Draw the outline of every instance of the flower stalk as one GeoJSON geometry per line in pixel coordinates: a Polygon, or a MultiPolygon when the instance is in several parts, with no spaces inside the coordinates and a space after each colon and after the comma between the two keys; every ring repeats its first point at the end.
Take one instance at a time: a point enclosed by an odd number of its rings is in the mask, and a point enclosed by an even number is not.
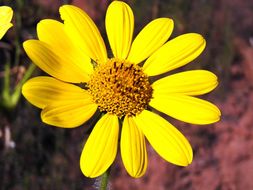
{"type": "Polygon", "coordinates": [[[15,28],[16,33],[15,38],[15,42],[14,40],[15,46],[15,57],[14,66],[18,66],[18,65],[20,62],[21,47],[20,38],[21,31],[22,25],[21,12],[23,5],[23,0],[17,0],[16,3],[17,9],[15,13],[15,21],[16,19],[15,28]]]}
{"type": "Polygon", "coordinates": [[[13,93],[11,90],[10,77],[10,64],[8,61],[5,65],[4,78],[4,84],[2,94],[1,108],[2,107],[8,110],[11,110],[15,108],[18,102],[21,95],[21,88],[24,83],[29,79],[36,67],[34,64],[31,64],[25,73],[23,77],[18,83],[14,89],[13,93]]]}
{"type": "Polygon", "coordinates": [[[100,184],[99,190],[107,190],[108,182],[109,182],[110,168],[106,171],[104,171],[106,172],[102,174],[100,184]]]}

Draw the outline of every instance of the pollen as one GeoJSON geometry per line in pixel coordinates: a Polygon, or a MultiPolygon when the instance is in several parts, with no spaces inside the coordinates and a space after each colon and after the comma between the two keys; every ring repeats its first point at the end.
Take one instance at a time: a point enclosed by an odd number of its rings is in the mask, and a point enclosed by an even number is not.
{"type": "Polygon", "coordinates": [[[96,67],[94,72],[91,77],[91,79],[88,83],[88,91],[92,96],[94,101],[99,107],[100,111],[104,111],[109,113],[114,114],[121,118],[126,115],[129,116],[134,116],[138,114],[145,109],[146,109],[149,102],[152,97],[152,88],[148,80],[147,76],[138,65],[128,62],[124,60],[120,60],[113,58],[108,60],[106,64],[101,64],[96,67]]]}

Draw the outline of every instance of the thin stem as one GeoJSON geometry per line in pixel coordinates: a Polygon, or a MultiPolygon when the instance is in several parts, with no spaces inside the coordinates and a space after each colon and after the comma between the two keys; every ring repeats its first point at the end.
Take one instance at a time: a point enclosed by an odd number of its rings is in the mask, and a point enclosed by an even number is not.
{"type": "Polygon", "coordinates": [[[107,190],[108,183],[109,179],[110,171],[110,167],[103,175],[102,173],[101,180],[99,190],[107,190]]]}
{"type": "Polygon", "coordinates": [[[29,79],[36,67],[34,64],[31,64],[23,77],[16,86],[14,91],[15,92],[11,93],[10,88],[10,65],[6,63],[5,66],[5,67],[4,86],[2,96],[1,106],[8,110],[12,110],[16,106],[21,95],[21,89],[23,84],[29,79]]]}
{"type": "Polygon", "coordinates": [[[16,86],[15,89],[16,92],[17,88],[20,88],[24,83],[25,82],[29,79],[36,67],[36,65],[31,63],[24,75],[23,77],[16,86]]]}
{"type": "Polygon", "coordinates": [[[23,0],[18,0],[16,1],[17,9],[15,13],[16,22],[15,27],[16,30],[15,41],[14,40],[16,51],[15,50],[15,55],[14,66],[15,66],[19,65],[20,61],[21,48],[20,37],[20,33],[22,25],[21,13],[23,5],[23,0]]]}
{"type": "Polygon", "coordinates": [[[20,98],[22,85],[29,79],[36,67],[36,65],[32,64],[30,64],[30,65],[26,72],[25,71],[25,75],[23,77],[16,86],[11,98],[12,98],[12,101],[14,107],[17,103],[19,99],[20,98]]]}

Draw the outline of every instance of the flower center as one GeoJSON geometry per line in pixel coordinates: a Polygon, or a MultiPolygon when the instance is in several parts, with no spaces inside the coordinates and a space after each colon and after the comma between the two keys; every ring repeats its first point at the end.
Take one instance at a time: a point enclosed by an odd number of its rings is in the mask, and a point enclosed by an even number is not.
{"type": "Polygon", "coordinates": [[[128,62],[124,60],[120,60],[113,58],[108,60],[106,64],[102,64],[96,67],[91,79],[88,83],[88,91],[92,96],[94,101],[98,106],[101,111],[105,111],[109,113],[114,114],[120,117],[127,115],[129,116],[133,116],[139,113],[146,108],[152,96],[152,88],[148,80],[147,75],[143,73],[142,69],[138,65],[128,62]]]}

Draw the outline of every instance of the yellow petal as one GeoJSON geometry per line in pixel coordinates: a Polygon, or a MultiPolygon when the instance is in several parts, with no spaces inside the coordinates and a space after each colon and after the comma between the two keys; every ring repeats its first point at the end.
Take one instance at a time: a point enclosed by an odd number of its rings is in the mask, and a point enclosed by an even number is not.
{"type": "Polygon", "coordinates": [[[163,95],[155,94],[154,98],[150,101],[149,105],[162,112],[172,117],[182,121],[194,124],[210,124],[219,121],[220,117],[221,114],[219,109],[213,104],[207,101],[197,98],[184,95],[178,94],[163,95]]]}
{"type": "Polygon", "coordinates": [[[3,24],[5,24],[11,22],[11,20],[13,16],[13,11],[11,7],[5,6],[0,6],[0,25],[3,24]]]}
{"type": "Polygon", "coordinates": [[[45,19],[45,20],[40,21],[37,26],[37,31],[39,40],[44,42],[48,44],[51,48],[52,51],[56,54],[60,56],[65,60],[68,60],[70,66],[71,65],[75,65],[75,67],[79,68],[81,73],[82,72],[90,74],[93,72],[93,66],[92,66],[90,58],[86,55],[73,43],[71,41],[68,36],[64,30],[64,26],[63,23],[57,22],[59,21],[49,19],[45,19]]]}
{"type": "Polygon", "coordinates": [[[186,95],[201,95],[209,92],[215,88],[218,84],[218,83],[216,75],[211,72],[204,70],[191,70],[193,71],[188,71],[175,74],[168,76],[156,81],[152,84],[153,92],[153,96],[157,96],[155,94],[164,94],[180,93],[186,95]]]}
{"type": "Polygon", "coordinates": [[[45,76],[40,76],[42,77],[36,77],[29,80],[23,85],[22,89],[22,93],[29,102],[34,105],[42,109],[51,104],[55,102],[62,102],[73,101],[79,99],[84,99],[84,98],[88,99],[92,102],[92,98],[89,93],[79,87],[72,84],[65,83],[61,81],[54,78],[45,76]]]}
{"type": "Polygon", "coordinates": [[[83,97],[85,98],[81,98],[73,100],[63,101],[59,101],[52,103],[48,105],[42,110],[41,114],[41,118],[43,122],[48,124],[51,125],[64,128],[70,128],[77,127],[81,125],[91,118],[93,116],[97,109],[97,105],[92,102],[89,98],[83,97]]]}
{"type": "Polygon", "coordinates": [[[12,28],[12,24],[10,22],[12,18],[13,14],[13,10],[10,7],[6,6],[0,6],[0,40],[11,26],[12,28]]]}
{"type": "Polygon", "coordinates": [[[134,17],[131,9],[126,3],[119,1],[113,1],[109,6],[107,10],[105,24],[106,24],[106,28],[108,39],[110,43],[114,57],[122,59],[126,59],[127,56],[129,52],[130,46],[131,45],[134,26],[134,17]]]}
{"type": "Polygon", "coordinates": [[[147,58],[167,41],[171,34],[174,26],[173,20],[172,20],[168,18],[159,18],[154,20],[147,25],[143,29],[137,36],[133,42],[128,58],[126,59],[130,61],[130,62],[138,64],[139,63],[147,58]]]}
{"type": "MultiPolygon", "coordinates": [[[[78,64],[70,64],[69,65],[70,61],[66,59],[66,57],[55,54],[51,49],[49,45],[44,42],[42,42],[38,40],[27,40],[29,41],[25,41],[23,45],[25,50],[27,54],[34,63],[39,67],[50,75],[63,81],[76,83],[85,82],[89,80],[90,79],[89,75],[81,70],[79,66],[76,65],[78,64]]],[[[64,54],[68,54],[68,52],[64,52],[64,54]]]]}
{"type": "Polygon", "coordinates": [[[101,118],[95,126],[90,135],[85,145],[81,155],[80,162],[80,166],[82,171],[85,176],[90,177],[96,177],[104,173],[110,166],[116,157],[118,141],[119,125],[117,116],[108,114],[106,114],[101,118]]]}
{"type": "Polygon", "coordinates": [[[121,150],[121,154],[124,165],[127,171],[131,176],[136,178],[140,177],[144,175],[147,168],[147,154],[145,140],[144,136],[142,132],[137,126],[133,119],[130,117],[125,116],[124,120],[121,135],[120,146],[121,150]]]}
{"type": "Polygon", "coordinates": [[[206,44],[205,40],[201,35],[193,33],[188,33],[190,34],[185,34],[175,38],[166,43],[151,56],[150,56],[144,64],[143,69],[146,74],[150,76],[152,76],[164,73],[182,66],[190,62],[200,55],[201,53],[204,49],[206,44]]]}
{"type": "Polygon", "coordinates": [[[105,45],[100,33],[98,29],[92,20],[84,11],[77,7],[70,5],[65,5],[60,8],[60,12],[62,20],[64,20],[64,25],[66,33],[67,33],[73,42],[74,43],[87,55],[91,58],[96,61],[102,62],[106,62],[107,58],[107,55],[105,45]]]}
{"type": "Polygon", "coordinates": [[[167,161],[177,165],[184,166],[189,165],[192,161],[193,154],[192,149],[189,143],[185,137],[172,125],[164,119],[156,114],[146,110],[145,110],[135,117],[134,116],[134,120],[141,129],[148,140],[152,146],[156,151],[159,155],[167,161]]]}
{"type": "Polygon", "coordinates": [[[10,28],[13,26],[12,23],[6,23],[8,24],[4,24],[0,25],[0,41],[2,38],[8,30],[10,28]]]}

